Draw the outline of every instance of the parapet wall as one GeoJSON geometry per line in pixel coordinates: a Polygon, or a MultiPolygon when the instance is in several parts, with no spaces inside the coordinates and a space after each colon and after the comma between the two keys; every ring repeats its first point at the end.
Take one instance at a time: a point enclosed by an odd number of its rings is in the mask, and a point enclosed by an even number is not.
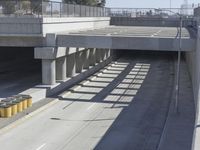
{"type": "Polygon", "coordinates": [[[4,17],[0,18],[0,34],[7,34],[5,35],[14,34],[37,34],[46,35],[46,33],[66,32],[75,30],[79,30],[90,29],[99,28],[107,26],[110,24],[110,18],[108,17],[77,17],[57,18],[26,18],[18,17],[20,18],[7,17],[4,17]]]}
{"type": "MultiPolygon", "coordinates": [[[[139,18],[123,17],[112,17],[111,20],[111,25],[124,26],[145,26],[162,27],[176,27],[180,26],[180,22],[179,18],[139,18]]],[[[193,24],[193,19],[188,19],[183,21],[183,26],[187,27],[188,26],[192,26],[193,24]]]]}
{"type": "MultiPolygon", "coordinates": [[[[188,67],[190,74],[193,85],[193,89],[194,97],[196,108],[196,120],[194,134],[192,150],[199,150],[200,148],[200,142],[199,144],[200,138],[200,26],[198,26],[197,29],[198,34],[197,35],[197,40],[196,51],[190,52],[186,52],[186,59],[188,66],[188,67]]],[[[197,17],[196,20],[199,20],[200,16],[200,8],[197,8],[195,11],[195,17],[197,17]]],[[[198,24],[200,23],[199,21],[198,24]]]]}
{"type": "Polygon", "coordinates": [[[72,32],[74,29],[74,31],[90,29],[100,28],[104,27],[109,26],[110,22],[110,18],[108,17],[70,17],[66,18],[43,18],[42,27],[44,36],[47,33],[51,33],[68,32],[72,32]]]}

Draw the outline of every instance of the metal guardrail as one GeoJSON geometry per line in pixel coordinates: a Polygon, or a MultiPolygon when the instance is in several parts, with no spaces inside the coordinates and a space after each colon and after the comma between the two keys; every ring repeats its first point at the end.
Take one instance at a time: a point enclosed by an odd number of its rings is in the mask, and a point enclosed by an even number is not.
{"type": "Polygon", "coordinates": [[[109,17],[153,17],[162,18],[173,17],[176,15],[164,10],[171,10],[174,12],[176,12],[185,16],[192,17],[193,15],[194,10],[193,9],[179,8],[164,8],[160,9],[150,8],[111,8],[101,7],[91,6],[72,4],[67,4],[65,3],[52,1],[44,2],[41,0],[0,0],[0,17],[6,17],[4,16],[15,17],[43,17],[41,16],[50,17],[109,17]]]}

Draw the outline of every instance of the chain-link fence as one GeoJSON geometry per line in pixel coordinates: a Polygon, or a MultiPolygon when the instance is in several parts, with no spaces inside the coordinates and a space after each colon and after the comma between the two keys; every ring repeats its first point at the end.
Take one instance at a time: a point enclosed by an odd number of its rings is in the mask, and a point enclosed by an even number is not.
{"type": "Polygon", "coordinates": [[[43,17],[41,16],[50,17],[105,17],[109,15],[109,8],[102,7],[88,6],[83,5],[69,4],[58,2],[48,1],[50,2],[43,2],[40,0],[0,0],[0,16],[3,17],[7,16],[8,17],[43,17]]]}
{"type": "Polygon", "coordinates": [[[110,16],[113,17],[146,17],[151,18],[149,17],[160,18],[164,18],[177,17],[177,13],[178,14],[183,16],[192,17],[194,13],[194,9],[190,8],[163,8],[159,9],[151,8],[111,8],[110,11],[110,16]]]}
{"type": "Polygon", "coordinates": [[[108,17],[106,16],[113,17],[111,16],[118,17],[162,17],[164,18],[176,16],[176,13],[184,15],[189,17],[193,16],[194,9],[184,8],[164,8],[160,9],[150,8],[111,8],[101,7],[91,6],[72,4],[68,4],[60,2],[56,2],[52,1],[44,2],[41,0],[0,0],[0,16],[2,17],[6,16],[15,17],[19,16],[24,17],[43,17],[41,16],[48,17],[108,17]]]}
{"type": "Polygon", "coordinates": [[[89,6],[73,4],[69,4],[57,2],[43,2],[42,5],[42,15],[46,17],[104,17],[109,15],[109,9],[104,7],[99,7],[89,6]]]}

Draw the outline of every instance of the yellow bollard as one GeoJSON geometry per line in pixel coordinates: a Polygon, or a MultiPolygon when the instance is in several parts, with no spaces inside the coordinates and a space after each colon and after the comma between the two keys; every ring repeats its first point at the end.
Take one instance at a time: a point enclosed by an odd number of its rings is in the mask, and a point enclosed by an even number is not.
{"type": "Polygon", "coordinates": [[[18,111],[17,108],[17,103],[14,103],[14,101],[11,105],[12,111],[12,115],[16,115],[18,111]]]}
{"type": "Polygon", "coordinates": [[[6,104],[7,105],[2,106],[2,111],[1,114],[2,112],[1,116],[4,118],[7,118],[12,117],[12,107],[10,105],[6,104]]]}
{"type": "Polygon", "coordinates": [[[17,103],[17,111],[18,113],[23,111],[22,101],[21,101],[17,103]]]}
{"type": "Polygon", "coordinates": [[[21,95],[23,99],[25,99],[27,103],[27,107],[31,107],[32,105],[32,97],[28,95],[21,95]]]}
{"type": "Polygon", "coordinates": [[[23,109],[23,110],[27,109],[27,99],[23,99],[22,103],[23,109]]]}
{"type": "Polygon", "coordinates": [[[2,116],[3,114],[3,108],[2,107],[3,103],[0,103],[0,117],[4,117],[2,116]]]}
{"type": "Polygon", "coordinates": [[[13,96],[15,97],[17,104],[17,109],[18,113],[23,111],[24,110],[23,107],[23,99],[21,95],[17,95],[13,96]]]}
{"type": "Polygon", "coordinates": [[[27,101],[27,106],[30,107],[32,106],[32,98],[29,98],[27,101]]]}

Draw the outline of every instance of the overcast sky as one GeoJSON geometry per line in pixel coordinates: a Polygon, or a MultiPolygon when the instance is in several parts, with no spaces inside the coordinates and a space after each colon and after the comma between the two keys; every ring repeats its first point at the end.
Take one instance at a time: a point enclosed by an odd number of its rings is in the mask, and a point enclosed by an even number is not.
{"type": "MultiPolygon", "coordinates": [[[[107,4],[105,5],[108,7],[118,7],[135,8],[156,8],[160,7],[161,9],[161,7],[165,8],[170,7],[170,0],[106,0],[107,4]]],[[[172,4],[172,7],[179,8],[180,6],[180,5],[184,3],[184,0],[171,0],[172,4]]],[[[196,3],[194,4],[200,3],[200,0],[188,0],[188,3],[196,3]]]]}

